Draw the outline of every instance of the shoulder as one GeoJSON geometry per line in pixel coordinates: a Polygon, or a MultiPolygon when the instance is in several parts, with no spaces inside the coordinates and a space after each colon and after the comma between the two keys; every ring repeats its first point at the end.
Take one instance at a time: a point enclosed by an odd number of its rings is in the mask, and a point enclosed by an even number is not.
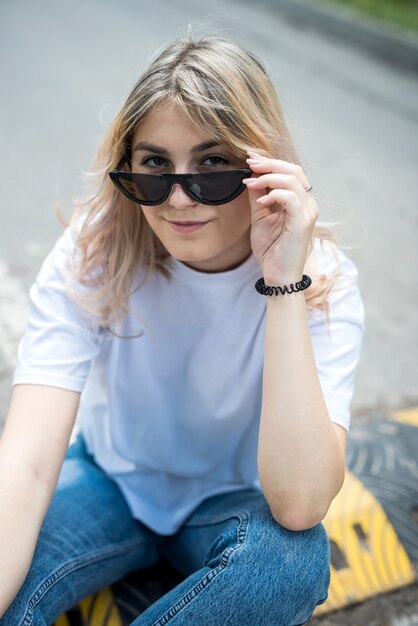
{"type": "MultiPolygon", "coordinates": [[[[79,250],[77,244],[80,232],[87,216],[83,215],[69,224],[55,242],[43,262],[37,275],[36,280],[37,284],[43,284],[49,282],[55,278],[62,282],[63,278],[70,280],[71,273],[70,269],[73,263],[80,260],[79,250]]],[[[72,284],[75,281],[71,280],[72,284]]]]}

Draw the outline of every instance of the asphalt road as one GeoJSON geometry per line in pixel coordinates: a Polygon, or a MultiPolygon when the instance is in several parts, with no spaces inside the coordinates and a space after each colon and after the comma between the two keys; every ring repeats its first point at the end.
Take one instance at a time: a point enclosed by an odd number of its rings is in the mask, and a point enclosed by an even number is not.
{"type": "Polygon", "coordinates": [[[4,76],[0,84],[1,179],[0,222],[0,426],[5,417],[16,347],[26,321],[27,293],[44,257],[62,230],[54,211],[58,193],[64,215],[70,216],[72,198],[106,128],[152,54],[168,40],[185,35],[190,24],[196,34],[217,34],[239,40],[265,60],[277,88],[305,170],[312,184],[323,220],[340,223],[333,229],[358,267],[365,306],[367,329],[353,404],[353,419],[418,403],[417,374],[418,328],[416,322],[418,292],[417,259],[418,83],[415,75],[392,67],[356,49],[286,21],[277,10],[259,4],[214,0],[209,4],[200,0],[126,0],[121,4],[106,0],[74,0],[70,3],[54,0],[17,0],[0,4],[0,45],[4,76]]]}
{"type": "Polygon", "coordinates": [[[64,213],[70,216],[72,195],[80,186],[80,177],[92,157],[105,128],[122,103],[136,77],[151,56],[165,41],[185,34],[189,24],[197,31],[233,37],[248,45],[265,60],[279,92],[293,136],[320,207],[321,219],[341,222],[334,230],[358,266],[367,319],[367,330],[353,405],[354,416],[391,408],[401,408],[417,402],[417,366],[418,330],[416,322],[417,298],[417,208],[416,173],[418,169],[418,83],[415,76],[388,66],[348,46],[285,22],[272,8],[215,0],[209,5],[199,0],[156,1],[128,0],[121,4],[103,0],[65,2],[16,0],[0,4],[0,43],[4,69],[1,84],[1,132],[0,277],[0,355],[3,386],[1,397],[3,408],[8,394],[11,359],[25,319],[24,305],[28,289],[44,257],[61,231],[54,207],[58,193],[64,213]],[[20,295],[10,299],[9,292],[20,295]]]}

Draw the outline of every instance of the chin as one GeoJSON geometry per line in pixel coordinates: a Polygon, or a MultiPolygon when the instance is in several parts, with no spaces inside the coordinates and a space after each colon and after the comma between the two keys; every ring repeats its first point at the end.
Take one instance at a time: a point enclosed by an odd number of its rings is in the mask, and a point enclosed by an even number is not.
{"type": "Polygon", "coordinates": [[[211,259],[219,253],[213,251],[207,250],[202,249],[201,243],[196,246],[199,249],[193,250],[185,250],[183,245],[182,247],[176,246],[166,246],[166,248],[171,255],[180,261],[186,262],[203,262],[207,261],[211,259]]]}

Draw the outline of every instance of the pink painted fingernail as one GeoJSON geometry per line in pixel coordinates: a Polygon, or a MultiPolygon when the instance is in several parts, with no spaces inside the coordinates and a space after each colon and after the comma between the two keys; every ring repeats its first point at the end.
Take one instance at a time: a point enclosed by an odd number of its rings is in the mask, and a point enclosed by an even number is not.
{"type": "Polygon", "coordinates": [[[246,184],[251,184],[257,181],[255,180],[257,179],[250,178],[246,178],[245,180],[244,178],[242,182],[246,184]]]}

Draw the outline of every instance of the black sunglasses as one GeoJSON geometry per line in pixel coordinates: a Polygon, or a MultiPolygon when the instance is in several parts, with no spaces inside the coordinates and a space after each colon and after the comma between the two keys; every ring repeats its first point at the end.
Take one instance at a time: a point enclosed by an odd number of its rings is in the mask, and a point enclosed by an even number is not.
{"type": "Polygon", "coordinates": [[[181,185],[188,195],[200,203],[210,205],[219,205],[227,203],[236,198],[246,187],[242,180],[252,175],[252,170],[246,168],[206,173],[158,174],[145,174],[128,172],[117,168],[109,173],[111,180],[122,193],[131,200],[142,205],[154,206],[162,203],[169,197],[173,184],[177,183],[181,185]]]}

